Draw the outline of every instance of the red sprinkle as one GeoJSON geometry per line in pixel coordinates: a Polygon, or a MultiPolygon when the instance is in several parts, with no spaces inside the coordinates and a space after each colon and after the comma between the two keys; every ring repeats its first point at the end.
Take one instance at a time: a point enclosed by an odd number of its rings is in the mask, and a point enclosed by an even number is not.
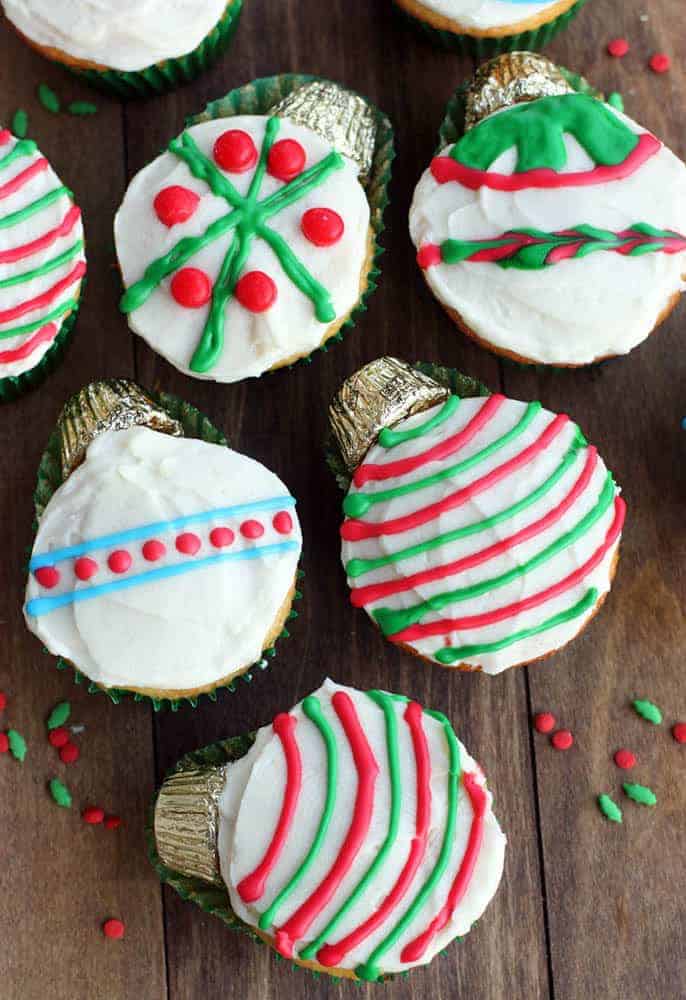
{"type": "Polygon", "coordinates": [[[627,54],[629,50],[629,42],[624,38],[620,37],[611,40],[607,46],[607,52],[612,56],[616,58],[620,58],[627,54]]]}
{"type": "Polygon", "coordinates": [[[123,921],[115,918],[110,918],[103,923],[102,928],[104,936],[110,939],[120,939],[124,937],[125,927],[123,921]]]}
{"type": "Polygon", "coordinates": [[[59,571],[53,566],[43,566],[34,571],[34,575],[39,584],[46,589],[52,589],[59,583],[60,577],[59,571]]]}
{"type": "Polygon", "coordinates": [[[233,129],[225,132],[216,140],[213,150],[214,159],[221,168],[227,172],[242,173],[252,168],[258,160],[258,153],[254,142],[249,134],[243,130],[233,129]]]}
{"type": "Polygon", "coordinates": [[[219,527],[215,527],[210,533],[209,538],[212,545],[216,548],[221,548],[229,546],[233,543],[235,536],[234,532],[228,527],[221,526],[219,527]]]}
{"type": "Polygon", "coordinates": [[[276,299],[277,295],[276,285],[269,275],[262,271],[256,270],[245,273],[236,284],[234,292],[235,297],[244,308],[255,313],[260,313],[269,309],[276,299]]]}
{"type": "Polygon", "coordinates": [[[184,532],[177,536],[176,541],[176,547],[179,552],[186,555],[195,555],[199,550],[201,546],[201,540],[197,535],[191,532],[184,532]]]}
{"type": "Polygon", "coordinates": [[[105,817],[104,822],[104,828],[110,830],[120,828],[122,821],[120,817],[116,815],[110,815],[105,817]]]}
{"type": "Polygon", "coordinates": [[[200,200],[198,195],[189,189],[178,185],[172,185],[161,190],[154,199],[154,209],[159,220],[168,227],[185,222],[193,215],[196,210],[200,200]]]}
{"type": "Polygon", "coordinates": [[[118,574],[122,574],[127,572],[131,566],[132,562],[132,558],[129,552],[123,549],[113,551],[108,558],[108,566],[111,571],[118,574]]]}
{"type": "Polygon", "coordinates": [[[61,761],[66,764],[76,763],[80,756],[80,751],[77,745],[68,741],[64,746],[61,747],[59,754],[61,761]]]}
{"type": "Polygon", "coordinates": [[[556,724],[556,720],[553,714],[548,712],[543,712],[535,715],[534,718],[534,726],[537,732],[544,734],[551,732],[554,728],[556,724]]]}
{"type": "Polygon", "coordinates": [[[48,732],[48,741],[50,745],[58,749],[63,747],[70,742],[70,732],[64,727],[58,727],[48,732]]]}
{"type": "Polygon", "coordinates": [[[678,722],[672,728],[672,735],[675,741],[680,744],[686,743],[686,722],[678,722]]]}
{"type": "Polygon", "coordinates": [[[212,285],[209,277],[203,270],[193,267],[184,267],[175,273],[170,284],[170,290],[173,297],[178,304],[185,308],[194,309],[204,307],[212,296],[212,285]]]}
{"type": "Polygon", "coordinates": [[[425,243],[419,250],[417,254],[417,263],[421,269],[425,269],[440,264],[442,260],[441,248],[437,244],[425,243]]]}
{"type": "Polygon", "coordinates": [[[256,539],[261,537],[264,533],[264,527],[259,521],[253,520],[247,520],[241,524],[240,529],[242,535],[248,539],[256,539]]]}
{"type": "Polygon", "coordinates": [[[574,741],[573,735],[570,730],[560,729],[552,735],[551,742],[554,748],[558,750],[567,750],[573,745],[574,741]]]}
{"type": "Polygon", "coordinates": [[[655,53],[649,61],[650,70],[658,74],[662,74],[668,72],[671,67],[671,59],[666,53],[655,53]]]}
{"type": "Polygon", "coordinates": [[[293,522],[290,514],[286,511],[279,511],[274,517],[272,523],[275,530],[280,534],[289,534],[293,528],[293,522]]]}
{"type": "Polygon", "coordinates": [[[7,701],[7,697],[5,693],[0,691],[0,711],[4,710],[6,707],[7,701]]]}
{"type": "Polygon", "coordinates": [[[79,557],[74,564],[74,571],[77,578],[82,581],[87,581],[97,573],[98,565],[96,561],[89,557],[79,557]]]}
{"type": "Polygon", "coordinates": [[[6,753],[9,748],[9,740],[7,734],[3,732],[0,732],[0,753],[6,753]]]}
{"type": "Polygon", "coordinates": [[[340,215],[332,209],[324,208],[311,208],[305,212],[301,220],[301,229],[305,237],[314,245],[320,247],[332,246],[341,239],[344,231],[344,222],[340,215]]]}
{"type": "Polygon", "coordinates": [[[156,539],[150,539],[143,544],[142,549],[142,554],[145,560],[151,562],[157,561],[166,554],[166,547],[164,543],[156,539]]]}
{"type": "Polygon", "coordinates": [[[622,769],[630,769],[634,767],[637,761],[634,753],[629,750],[624,748],[619,748],[614,755],[614,761],[617,766],[622,769]]]}
{"type": "Polygon", "coordinates": [[[82,811],[82,818],[86,824],[95,825],[103,822],[105,815],[103,808],[93,806],[89,806],[82,811]]]}
{"type": "Polygon", "coordinates": [[[267,160],[267,170],[270,175],[282,181],[290,181],[302,172],[306,161],[306,153],[300,143],[292,139],[278,140],[271,148],[267,160]]]}

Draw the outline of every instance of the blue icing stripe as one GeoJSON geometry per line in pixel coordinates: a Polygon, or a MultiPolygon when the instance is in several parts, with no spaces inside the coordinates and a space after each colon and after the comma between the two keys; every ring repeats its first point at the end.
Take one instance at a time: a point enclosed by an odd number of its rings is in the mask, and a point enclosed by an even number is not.
{"type": "Polygon", "coordinates": [[[233,552],[222,553],[200,559],[181,562],[134,575],[113,580],[107,583],[54,596],[35,598],[26,603],[26,614],[36,617],[46,614],[65,606],[94,599],[98,597],[144,584],[175,577],[194,570],[210,567],[232,561],[254,560],[295,550],[300,546],[297,541],[286,541],[233,552]]]}
{"type": "Polygon", "coordinates": [[[196,524],[222,518],[237,516],[250,512],[282,509],[295,506],[295,498],[289,495],[246,503],[230,507],[218,508],[179,517],[171,520],[155,522],[108,535],[103,536],[71,546],[36,555],[31,558],[29,565],[31,571],[68,559],[75,558],[102,548],[117,547],[131,541],[146,539],[151,535],[167,531],[177,530],[192,524],[196,524]]]}

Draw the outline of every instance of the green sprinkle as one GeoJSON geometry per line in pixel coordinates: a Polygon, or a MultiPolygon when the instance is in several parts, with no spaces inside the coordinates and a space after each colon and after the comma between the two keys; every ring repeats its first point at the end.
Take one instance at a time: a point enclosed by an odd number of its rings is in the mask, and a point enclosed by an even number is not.
{"type": "Polygon", "coordinates": [[[639,784],[624,783],[623,788],[626,795],[631,799],[639,804],[652,807],[657,804],[657,798],[650,788],[639,784]]]}
{"type": "Polygon", "coordinates": [[[651,702],[646,700],[642,700],[638,699],[633,701],[632,706],[639,716],[655,725],[660,725],[662,722],[662,714],[658,707],[651,702]]]}
{"type": "Polygon", "coordinates": [[[598,806],[603,815],[610,821],[621,824],[622,822],[622,811],[609,795],[605,794],[600,794],[597,799],[598,806]]]}
{"type": "Polygon", "coordinates": [[[69,701],[65,701],[57,704],[53,709],[48,718],[47,723],[48,730],[52,730],[65,724],[69,718],[71,710],[69,701]]]}
{"type": "Polygon", "coordinates": [[[87,116],[96,114],[98,112],[98,108],[94,103],[83,101],[73,101],[68,106],[68,110],[70,114],[78,116],[87,116]]]}
{"type": "Polygon", "coordinates": [[[59,98],[55,92],[46,84],[43,83],[38,86],[38,99],[45,109],[53,113],[59,113],[61,106],[59,98]]]}
{"type": "Polygon", "coordinates": [[[13,729],[9,729],[7,733],[10,751],[16,760],[23,762],[26,756],[27,750],[27,745],[25,740],[22,735],[13,729]]]}
{"type": "Polygon", "coordinates": [[[607,100],[607,104],[622,112],[624,111],[624,102],[621,94],[617,92],[613,92],[609,94],[607,100]]]}
{"type": "Polygon", "coordinates": [[[26,137],[28,128],[28,113],[23,109],[18,109],[13,116],[11,126],[11,130],[16,137],[22,139],[26,137]]]}
{"type": "Polygon", "coordinates": [[[70,808],[72,804],[72,797],[67,787],[58,779],[52,779],[49,783],[49,787],[50,793],[55,803],[62,808],[70,808]]]}

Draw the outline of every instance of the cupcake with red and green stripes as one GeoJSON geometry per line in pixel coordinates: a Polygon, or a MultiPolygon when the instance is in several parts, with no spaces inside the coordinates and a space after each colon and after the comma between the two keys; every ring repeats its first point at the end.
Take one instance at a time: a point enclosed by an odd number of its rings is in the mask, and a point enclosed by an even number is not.
{"type": "Polygon", "coordinates": [[[481,769],[461,744],[448,717],[405,697],[376,690],[365,692],[327,680],[317,691],[252,735],[222,742],[185,758],[166,779],[156,799],[150,856],[162,879],[231,925],[251,932],[296,964],[335,976],[374,981],[427,964],[454,940],[465,935],[486,910],[502,877],[506,839],[492,811],[492,797],[481,769]]]}
{"type": "Polygon", "coordinates": [[[39,384],[60,360],[74,325],[86,270],[84,236],[80,209],[75,205],[71,191],[65,186],[32,140],[13,136],[9,130],[3,128],[0,132],[0,400],[8,400],[39,384]]]}

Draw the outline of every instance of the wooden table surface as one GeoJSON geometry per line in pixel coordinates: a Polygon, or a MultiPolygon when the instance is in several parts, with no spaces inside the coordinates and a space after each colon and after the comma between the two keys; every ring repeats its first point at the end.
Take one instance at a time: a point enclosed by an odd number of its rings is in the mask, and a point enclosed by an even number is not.
{"type": "MultiPolygon", "coordinates": [[[[30,110],[31,131],[83,208],[89,251],[89,282],[75,337],[65,362],[40,390],[2,408],[1,415],[0,687],[10,698],[2,723],[20,729],[30,742],[25,764],[0,757],[0,995],[11,1000],[258,1000],[360,996],[480,1000],[647,1000],[686,995],[685,866],[686,749],[672,741],[668,726],[685,711],[686,595],[685,557],[686,441],[679,422],[686,409],[685,302],[657,334],[629,357],[597,370],[547,374],[503,366],[460,336],[421,282],[405,224],[413,187],[434,147],[445,103],[473,63],[430,46],[394,15],[389,0],[248,0],[229,55],[198,82],[164,98],[125,105],[98,96],[99,115],[89,120],[50,115],[36,102],[35,86],[45,80],[67,99],[92,99],[91,91],[30,51],[3,22],[0,32],[0,118],[6,122],[20,105],[30,110]],[[340,984],[299,971],[160,886],[146,858],[142,826],[155,784],[182,753],[227,735],[256,728],[315,688],[327,673],[345,683],[399,690],[449,714],[464,742],[485,766],[509,845],[501,889],[472,933],[425,968],[385,986],[340,984]],[[481,378],[493,388],[573,415],[624,486],[629,512],[616,584],[602,612],[581,638],[547,663],[493,677],[455,675],[419,662],[384,642],[363,613],[351,609],[337,547],[341,497],[321,458],[327,403],[342,379],[364,362],[388,352],[407,358],[440,361],[481,378]],[[25,629],[21,612],[36,466],[59,409],[68,395],[96,376],[128,376],[186,397],[223,428],[233,445],[274,468],[298,498],[304,532],[305,596],[298,619],[269,670],[213,704],[156,714],[145,704],[114,705],[75,686],[25,629]],[[290,372],[227,387],[185,378],[131,335],[117,309],[118,281],[113,267],[112,218],[128,182],[207,101],[255,77],[290,70],[313,72],[341,81],[370,96],[392,118],[398,143],[381,284],[359,324],[339,346],[290,372]],[[71,700],[73,719],[85,725],[80,762],[67,770],[45,741],[44,719],[55,701],[71,700]],[[634,748],[640,763],[633,776],[656,790],[659,805],[651,811],[623,800],[611,754],[621,744],[634,748]],[[575,748],[563,755],[530,730],[530,715],[548,709],[576,734],[575,748]],[[83,825],[78,809],[93,801],[121,814],[125,825],[116,833],[83,825]],[[662,706],[666,721],[658,730],[637,718],[628,706],[639,695],[662,706]],[[45,781],[56,774],[68,780],[76,806],[69,812],[51,804],[45,781]],[[594,802],[600,791],[612,792],[625,808],[622,827],[603,821],[594,802]],[[122,917],[128,931],[121,942],[105,941],[99,927],[107,916],[122,917]]],[[[547,53],[607,90],[621,90],[629,112],[685,157],[686,49],[683,0],[589,0],[587,8],[547,53]],[[667,50],[674,60],[671,73],[656,77],[645,66],[655,50],[667,50]],[[609,59],[604,44],[617,34],[629,37],[633,49],[623,61],[609,59]]]]}

